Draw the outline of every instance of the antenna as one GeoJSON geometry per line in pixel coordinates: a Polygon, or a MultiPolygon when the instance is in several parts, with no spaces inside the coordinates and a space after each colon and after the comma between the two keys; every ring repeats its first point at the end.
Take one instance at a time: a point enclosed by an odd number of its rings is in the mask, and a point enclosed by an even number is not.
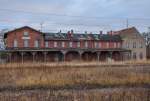
{"type": "Polygon", "coordinates": [[[127,17],[126,22],[126,26],[128,29],[129,25],[129,19],[127,17]]]}
{"type": "Polygon", "coordinates": [[[42,33],[43,27],[44,22],[42,22],[40,23],[41,31],[42,33]]]}

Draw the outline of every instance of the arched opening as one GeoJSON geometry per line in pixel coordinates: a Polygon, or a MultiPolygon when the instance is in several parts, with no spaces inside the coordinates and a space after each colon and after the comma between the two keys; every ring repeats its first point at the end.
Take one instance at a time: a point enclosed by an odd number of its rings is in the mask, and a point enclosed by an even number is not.
{"type": "Polygon", "coordinates": [[[115,61],[121,61],[121,56],[120,52],[113,52],[112,55],[112,59],[115,61]]]}
{"type": "Polygon", "coordinates": [[[18,52],[13,52],[11,56],[11,60],[14,64],[15,63],[21,62],[21,54],[18,52]]]}
{"type": "Polygon", "coordinates": [[[79,61],[80,60],[80,56],[79,52],[74,51],[70,51],[66,53],[65,56],[65,61],[79,61]]]}
{"type": "Polygon", "coordinates": [[[26,62],[33,62],[33,56],[31,52],[25,52],[23,57],[23,61],[26,62]]]}
{"type": "Polygon", "coordinates": [[[44,54],[41,52],[36,52],[35,57],[35,61],[38,62],[44,62],[44,54]]]}
{"type": "Polygon", "coordinates": [[[101,62],[102,60],[104,62],[108,60],[109,56],[109,52],[104,51],[103,53],[102,51],[99,58],[101,62]]]}
{"type": "Polygon", "coordinates": [[[62,52],[58,51],[53,51],[55,52],[48,52],[46,57],[46,61],[49,62],[56,62],[63,61],[63,56],[62,52]]]}
{"type": "Polygon", "coordinates": [[[83,61],[96,61],[97,59],[97,53],[95,52],[96,53],[88,52],[84,52],[82,55],[82,56],[83,61]]]}
{"type": "Polygon", "coordinates": [[[96,53],[92,53],[92,61],[97,61],[98,60],[98,56],[96,55],[99,55],[95,52],[96,53]]]}

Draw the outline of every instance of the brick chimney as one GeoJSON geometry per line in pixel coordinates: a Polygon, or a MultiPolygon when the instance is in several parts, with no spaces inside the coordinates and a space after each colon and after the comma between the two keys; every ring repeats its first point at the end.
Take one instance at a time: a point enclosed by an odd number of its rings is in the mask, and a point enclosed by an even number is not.
{"type": "Polygon", "coordinates": [[[74,34],[74,30],[72,28],[71,33],[72,34],[74,34]]]}
{"type": "Polygon", "coordinates": [[[103,31],[100,31],[99,34],[102,35],[103,33],[103,31]]]}
{"type": "Polygon", "coordinates": [[[68,31],[67,34],[68,38],[71,39],[72,37],[72,32],[68,31]]]}

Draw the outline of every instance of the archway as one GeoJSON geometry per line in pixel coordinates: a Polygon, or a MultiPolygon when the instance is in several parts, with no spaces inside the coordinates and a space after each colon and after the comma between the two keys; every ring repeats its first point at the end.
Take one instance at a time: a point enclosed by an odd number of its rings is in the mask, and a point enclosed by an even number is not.
{"type": "Polygon", "coordinates": [[[121,61],[121,56],[120,52],[116,51],[117,52],[113,52],[112,55],[112,59],[115,61],[121,61]]]}
{"type": "Polygon", "coordinates": [[[101,53],[99,59],[99,60],[104,62],[107,61],[110,55],[109,52],[105,51],[104,51],[102,52],[101,53]]]}
{"type": "Polygon", "coordinates": [[[35,61],[38,62],[44,62],[44,54],[41,52],[36,52],[35,57],[35,61]]]}
{"type": "Polygon", "coordinates": [[[25,52],[23,57],[23,61],[26,62],[33,62],[33,56],[31,52],[25,52]]]}
{"type": "Polygon", "coordinates": [[[70,51],[66,53],[65,56],[65,61],[79,61],[80,60],[80,56],[79,52],[74,51],[70,51]]]}
{"type": "Polygon", "coordinates": [[[58,51],[51,51],[53,52],[48,52],[46,57],[46,61],[49,62],[54,62],[63,61],[63,56],[62,52],[58,51]]]}
{"type": "Polygon", "coordinates": [[[21,54],[18,52],[13,52],[11,56],[11,60],[14,64],[15,62],[18,63],[16,62],[21,62],[21,54]]]}
{"type": "Polygon", "coordinates": [[[82,56],[83,61],[96,61],[97,59],[97,53],[95,52],[96,53],[88,52],[84,52],[82,55],[82,56]]]}

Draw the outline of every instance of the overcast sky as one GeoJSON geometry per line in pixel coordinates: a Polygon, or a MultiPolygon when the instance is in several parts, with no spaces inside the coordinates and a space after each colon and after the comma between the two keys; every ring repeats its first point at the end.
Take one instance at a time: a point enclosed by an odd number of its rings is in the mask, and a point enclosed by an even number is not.
{"type": "Polygon", "coordinates": [[[83,32],[86,30],[89,32],[97,33],[101,30],[117,30],[121,29],[126,28],[127,17],[129,20],[129,25],[130,27],[134,26],[136,27],[141,31],[147,31],[147,27],[150,26],[150,0],[0,0],[0,29],[7,28],[13,28],[28,25],[35,28],[40,29],[40,23],[43,23],[43,30],[46,31],[58,31],[61,29],[62,31],[66,31],[70,29],[74,29],[76,33],[77,32],[83,32]]]}

